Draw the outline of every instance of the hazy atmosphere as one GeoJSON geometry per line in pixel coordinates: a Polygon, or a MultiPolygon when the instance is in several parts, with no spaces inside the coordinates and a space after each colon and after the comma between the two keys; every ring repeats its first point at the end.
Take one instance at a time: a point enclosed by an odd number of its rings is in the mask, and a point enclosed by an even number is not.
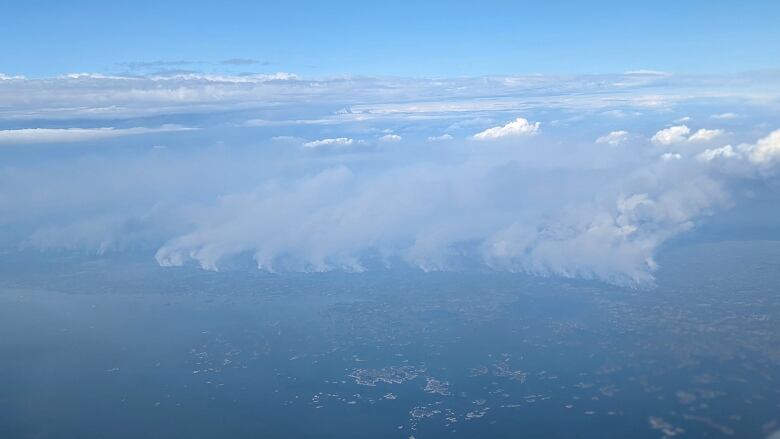
{"type": "Polygon", "coordinates": [[[768,1],[726,2],[547,2],[401,2],[380,6],[357,2],[274,4],[263,2],[8,2],[0,7],[0,332],[0,436],[9,438],[384,437],[390,438],[489,437],[780,437],[780,429],[780,75],[780,4],[768,1]]]}

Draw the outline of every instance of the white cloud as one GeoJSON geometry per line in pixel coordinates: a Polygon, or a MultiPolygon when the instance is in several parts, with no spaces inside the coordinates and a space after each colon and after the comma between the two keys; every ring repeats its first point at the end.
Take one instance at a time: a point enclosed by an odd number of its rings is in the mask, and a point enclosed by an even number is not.
{"type": "Polygon", "coordinates": [[[711,140],[722,135],[724,131],[720,129],[704,129],[702,128],[697,131],[688,138],[688,141],[693,142],[706,142],[711,140]]]}
{"type": "Polygon", "coordinates": [[[731,164],[730,171],[740,174],[753,174],[756,170],[760,173],[771,173],[775,170],[775,166],[780,164],[780,130],[775,130],[765,137],[761,138],[754,144],[744,143],[735,148],[730,145],[726,145],[718,148],[706,149],[696,156],[698,160],[704,162],[710,162],[719,161],[722,165],[731,164]],[[753,166],[746,169],[745,164],[749,164],[753,166]],[[740,167],[735,165],[740,162],[744,165],[740,167]]]}
{"type": "Polygon", "coordinates": [[[673,126],[659,131],[652,137],[652,142],[663,145],[668,145],[685,142],[690,131],[690,128],[685,125],[681,125],[677,126],[673,126]]]}
{"type": "Polygon", "coordinates": [[[430,142],[434,142],[449,141],[454,139],[453,135],[447,134],[446,133],[441,135],[435,136],[430,136],[426,139],[430,142]]]}
{"type": "Polygon", "coordinates": [[[26,79],[25,77],[20,75],[12,76],[1,73],[0,74],[0,81],[22,80],[26,79]]]}
{"type": "Polygon", "coordinates": [[[710,141],[717,137],[722,135],[724,131],[720,129],[700,129],[692,134],[688,125],[682,125],[674,126],[660,130],[650,139],[655,143],[661,145],[667,145],[681,144],[689,142],[705,142],[710,141]]]}
{"type": "Polygon", "coordinates": [[[600,137],[596,139],[596,143],[603,144],[608,144],[613,146],[617,146],[627,141],[629,134],[627,131],[619,130],[621,131],[613,131],[606,135],[600,137]]]}
{"type": "Polygon", "coordinates": [[[493,140],[508,137],[522,136],[529,135],[533,135],[539,132],[540,122],[529,122],[526,118],[518,117],[517,119],[502,126],[493,127],[474,135],[473,138],[480,141],[489,140],[493,140]]]}
{"type": "Polygon", "coordinates": [[[682,158],[681,154],[677,153],[665,153],[661,155],[661,159],[664,161],[680,160],[682,158]]]}
{"type": "Polygon", "coordinates": [[[738,157],[738,155],[730,144],[719,148],[707,149],[697,155],[697,159],[701,161],[708,162],[712,161],[719,158],[729,158],[738,157]]]}
{"type": "Polygon", "coordinates": [[[54,143],[65,143],[98,140],[133,135],[167,132],[184,131],[196,129],[175,125],[167,125],[155,128],[140,127],[126,128],[103,127],[99,128],[32,128],[22,129],[0,130],[0,143],[11,144],[54,143]]]}
{"type": "Polygon", "coordinates": [[[734,119],[740,118],[740,115],[737,114],[732,112],[726,112],[724,113],[714,114],[709,117],[712,117],[710,118],[723,120],[734,119]]]}
{"type": "Polygon", "coordinates": [[[329,147],[331,146],[336,147],[351,146],[355,141],[351,138],[341,137],[339,138],[329,138],[307,142],[303,146],[307,148],[312,148],[329,147]]]}
{"type": "Polygon", "coordinates": [[[763,166],[768,166],[780,162],[780,130],[775,130],[767,136],[759,140],[756,145],[752,145],[745,148],[748,152],[748,158],[752,163],[763,166]]]}
{"type": "Polygon", "coordinates": [[[402,140],[402,136],[395,134],[387,134],[382,136],[379,140],[385,142],[398,142],[402,140]]]}

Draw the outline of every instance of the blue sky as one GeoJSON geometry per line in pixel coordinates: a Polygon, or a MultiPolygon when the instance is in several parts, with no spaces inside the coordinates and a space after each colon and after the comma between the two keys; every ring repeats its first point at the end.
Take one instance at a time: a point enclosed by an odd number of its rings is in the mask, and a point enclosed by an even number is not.
{"type": "Polygon", "coordinates": [[[146,62],[145,69],[252,72],[290,71],[309,76],[360,75],[443,76],[544,73],[549,74],[616,73],[640,68],[682,73],[725,73],[780,68],[780,28],[776,25],[780,4],[775,1],[668,1],[530,2],[488,1],[478,2],[434,1],[363,2],[353,1],[328,2],[78,1],[30,1],[3,2],[0,12],[0,73],[39,77],[74,72],[119,72],[137,69],[146,62]],[[256,60],[255,64],[225,65],[220,62],[230,59],[256,60]]]}

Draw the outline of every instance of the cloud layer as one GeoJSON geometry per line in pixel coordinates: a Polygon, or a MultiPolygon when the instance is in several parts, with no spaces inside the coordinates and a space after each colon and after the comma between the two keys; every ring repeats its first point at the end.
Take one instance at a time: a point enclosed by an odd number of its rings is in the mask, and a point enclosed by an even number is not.
{"type": "Polygon", "coordinates": [[[13,145],[36,143],[65,143],[91,141],[134,135],[192,130],[191,128],[175,125],[165,125],[160,127],[150,127],[116,128],[112,127],[90,128],[31,128],[0,130],[0,144],[15,144],[13,145]]]}
{"type": "MultiPolygon", "coordinates": [[[[753,76],[692,78],[635,71],[631,74],[572,77],[533,76],[442,79],[376,78],[333,78],[306,80],[292,74],[128,76],[77,74],[43,80],[4,76],[0,82],[0,144],[0,243],[12,248],[71,249],[97,252],[144,251],[165,267],[193,263],[211,271],[250,263],[262,270],[358,270],[409,265],[426,270],[477,268],[597,279],[627,285],[652,284],[656,253],[667,243],[736,205],[746,184],[775,185],[780,158],[778,93],[754,93],[753,76]]],[[[761,76],[761,86],[780,82],[761,76]]]]}

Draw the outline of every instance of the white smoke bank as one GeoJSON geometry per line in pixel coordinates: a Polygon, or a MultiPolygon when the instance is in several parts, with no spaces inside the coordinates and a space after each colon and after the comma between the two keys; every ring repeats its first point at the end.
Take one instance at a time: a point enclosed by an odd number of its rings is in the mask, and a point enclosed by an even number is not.
{"type": "Polygon", "coordinates": [[[593,200],[591,189],[596,190],[598,174],[580,173],[573,181],[555,182],[554,173],[542,172],[530,177],[521,175],[529,170],[506,161],[487,163],[469,159],[458,165],[416,164],[361,178],[345,166],[331,168],[284,186],[265,186],[252,191],[224,196],[208,207],[192,232],[171,239],[157,251],[156,258],[163,266],[177,266],[193,260],[205,269],[218,270],[222,261],[241,255],[251,255],[258,268],[271,271],[287,270],[320,271],[335,270],[363,271],[367,259],[379,257],[386,262],[401,260],[425,270],[447,270],[459,268],[462,257],[492,269],[571,277],[594,278],[625,285],[652,284],[655,252],[666,240],[692,227],[696,219],[728,203],[728,196],[717,182],[692,164],[653,163],[600,188],[601,200],[593,200]],[[560,196],[556,199],[545,199],[545,193],[533,191],[544,186],[560,196]]]}

